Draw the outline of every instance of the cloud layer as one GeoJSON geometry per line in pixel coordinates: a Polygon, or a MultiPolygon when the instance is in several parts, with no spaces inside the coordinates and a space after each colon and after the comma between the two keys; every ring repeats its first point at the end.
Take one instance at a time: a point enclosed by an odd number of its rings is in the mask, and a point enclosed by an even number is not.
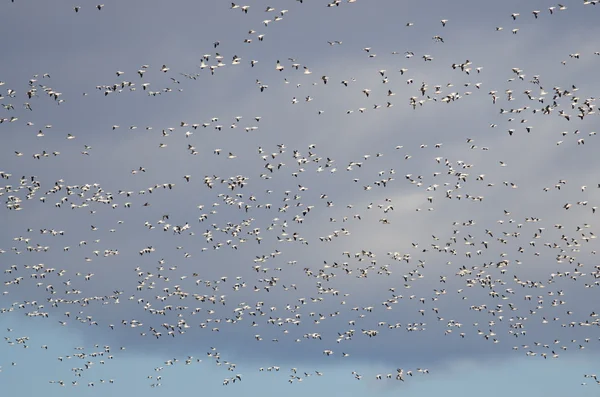
{"type": "Polygon", "coordinates": [[[460,6],[439,1],[423,5],[359,1],[335,6],[289,2],[287,13],[264,12],[262,4],[252,4],[249,13],[205,4],[107,4],[101,12],[86,6],[76,14],[69,6],[11,7],[11,21],[0,29],[20,37],[2,75],[5,108],[1,126],[5,143],[0,146],[1,169],[7,176],[3,190],[5,227],[0,232],[4,272],[2,306],[26,313],[48,313],[48,318],[31,320],[77,333],[90,345],[98,343],[127,347],[128,355],[201,356],[213,347],[237,362],[263,366],[376,365],[390,368],[446,368],[457,360],[497,361],[528,353],[531,359],[597,351],[595,303],[598,277],[594,216],[598,199],[594,95],[600,83],[593,75],[600,59],[594,47],[596,7],[578,4],[551,14],[543,3],[527,5],[542,10],[537,19],[517,1],[487,6],[465,0],[460,6]],[[202,61],[214,66],[220,54],[225,67],[199,68],[203,54],[211,55],[202,61]],[[20,211],[9,210],[15,198],[21,198],[20,211]],[[61,104],[47,92],[60,92],[61,104]],[[265,26],[262,20],[282,16],[265,26]],[[277,59],[286,69],[275,71],[277,59]],[[59,21],[44,29],[47,20],[59,21]]]}

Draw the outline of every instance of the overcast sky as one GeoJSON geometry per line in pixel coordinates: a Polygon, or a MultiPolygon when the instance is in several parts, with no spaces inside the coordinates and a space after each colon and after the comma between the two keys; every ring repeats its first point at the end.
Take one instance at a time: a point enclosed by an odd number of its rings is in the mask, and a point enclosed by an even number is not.
{"type": "Polygon", "coordinates": [[[349,396],[396,395],[399,390],[467,396],[519,394],[534,396],[597,396],[600,384],[585,375],[599,373],[597,226],[595,208],[600,202],[598,128],[599,7],[576,0],[561,7],[541,1],[488,3],[467,0],[418,2],[345,0],[328,8],[328,1],[248,1],[232,9],[229,1],[105,2],[100,10],[92,3],[14,1],[2,5],[0,68],[0,159],[1,193],[0,264],[2,268],[0,378],[3,389],[16,395],[106,395],[116,393],[218,392],[223,395],[325,392],[349,396]],[[395,379],[400,368],[404,382],[395,379]]]}

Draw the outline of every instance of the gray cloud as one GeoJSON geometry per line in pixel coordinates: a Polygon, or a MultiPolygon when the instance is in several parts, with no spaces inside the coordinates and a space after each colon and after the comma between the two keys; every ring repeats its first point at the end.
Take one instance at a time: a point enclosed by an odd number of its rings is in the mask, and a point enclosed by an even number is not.
{"type": "MultiPolygon", "coordinates": [[[[127,4],[117,11],[82,10],[81,15],[46,5],[32,12],[15,6],[12,22],[1,27],[0,33],[19,32],[20,43],[6,67],[5,87],[17,89],[17,97],[1,100],[16,107],[1,117],[19,116],[18,122],[1,124],[7,144],[0,147],[3,171],[13,173],[7,183],[18,186],[20,176],[36,175],[42,186],[30,201],[25,190],[3,194],[21,196],[23,211],[2,210],[10,226],[0,231],[5,268],[14,263],[20,270],[2,275],[6,282],[23,275],[22,283],[5,285],[4,307],[22,300],[44,302],[52,323],[80,310],[100,325],[68,323],[90,341],[108,340],[140,355],[152,350],[180,356],[214,346],[242,361],[324,363],[340,360],[383,363],[391,367],[445,366],[457,358],[482,360],[511,357],[513,346],[542,353],[568,345],[567,355],[595,333],[579,323],[593,322],[595,288],[582,288],[593,283],[595,240],[584,241],[594,231],[591,210],[598,198],[593,114],[578,121],[571,97],[578,96],[580,104],[594,95],[599,83],[591,77],[600,58],[594,55],[594,7],[575,6],[551,16],[546,12],[536,22],[526,10],[514,23],[509,15],[521,6],[514,1],[486,7],[466,1],[463,7],[433,1],[438,16],[412,5],[355,3],[334,8],[290,3],[285,19],[263,27],[261,5],[253,5],[247,17],[224,7],[127,4]],[[70,204],[83,204],[98,188],[53,207],[67,193],[45,194],[61,178],[64,186],[98,183],[119,207],[88,201],[89,207],[70,209],[70,204]],[[58,105],[39,88],[31,112],[22,108],[29,78],[36,72],[38,81],[63,93],[64,103],[58,105]],[[201,183],[206,175],[249,177],[247,186],[230,191],[222,182],[209,189],[201,183]],[[183,317],[191,327],[182,336],[154,338],[148,328],[175,323],[183,317]],[[39,288],[25,265],[39,264],[68,271],[62,278],[50,274],[39,288]],[[211,73],[197,68],[202,54],[221,52],[227,65],[211,73]],[[531,112],[551,103],[557,85],[571,92],[549,116],[531,112]],[[137,90],[106,95],[95,86],[125,81],[135,82],[137,90]],[[189,224],[194,235],[163,232],[158,220],[167,213],[171,226],[189,224]],[[236,324],[226,323],[245,302],[254,313],[260,300],[265,316],[246,314],[236,324]],[[272,204],[272,209],[227,206],[220,194],[234,197],[238,192],[244,204],[272,204]],[[483,70],[467,75],[449,66],[468,59],[483,70]],[[542,97],[532,79],[538,73],[546,97],[543,104],[522,94],[527,89],[542,97]],[[226,305],[195,302],[193,294],[226,296],[226,305]],[[26,252],[26,244],[12,240],[19,236],[31,237],[30,245],[50,246],[48,253],[26,252]],[[45,302],[49,298],[74,299],[105,297],[85,305],[45,302]],[[427,99],[417,89],[426,81],[431,99],[411,110],[408,98],[427,99]],[[173,292],[175,284],[190,295],[185,301],[171,295],[164,303],[154,298],[173,292]],[[249,28],[265,34],[265,42],[242,43],[249,28]],[[154,275],[139,292],[136,266],[154,275]],[[569,272],[571,277],[577,269],[586,274],[547,283],[550,273],[569,272]],[[248,221],[237,237],[218,229],[248,221]],[[313,71],[309,76],[292,69],[290,56],[313,71]],[[163,317],[142,309],[148,301],[155,310],[172,304],[163,317]],[[170,182],[176,186],[141,195],[138,191],[170,182]],[[140,86],[147,81],[151,90],[173,89],[151,98],[140,86]],[[343,228],[350,232],[324,243],[318,239],[343,228]],[[524,323],[526,335],[512,336],[510,324],[524,323]],[[33,160],[32,154],[60,150],[60,156],[33,160]],[[39,229],[65,230],[65,236],[40,235],[39,229]],[[201,124],[218,117],[209,127],[180,127],[181,122],[201,124]],[[409,263],[390,259],[392,253],[411,254],[409,263]],[[60,22],[45,33],[43,15],[60,22]],[[462,97],[445,105],[440,99],[454,91],[462,97]],[[407,324],[424,322],[424,331],[407,332],[407,324]],[[276,242],[296,233],[308,242],[276,242]],[[515,281],[542,282],[546,288],[530,288],[515,281]],[[145,324],[137,329],[120,325],[133,319],[145,324]],[[263,288],[270,277],[280,278],[268,293],[263,288]],[[454,277],[463,265],[472,270],[470,276],[454,277]],[[450,319],[463,324],[445,336],[450,319]],[[351,340],[335,341],[350,329],[356,330],[351,340]],[[388,176],[395,179],[382,188],[373,183],[388,176]],[[261,160],[257,147],[278,156],[261,160]],[[144,63],[150,65],[143,79],[135,73],[144,63]],[[260,246],[248,231],[260,227],[260,246]],[[162,22],[164,15],[178,15],[173,25],[162,22]],[[281,74],[273,69],[277,58],[286,66],[281,74]],[[376,338],[363,335],[360,329],[380,331],[376,338]],[[556,114],[562,109],[574,117],[568,122],[556,114]],[[310,161],[297,165],[293,150],[310,161]],[[388,311],[381,303],[400,295],[388,311]],[[230,65],[233,54],[243,57],[241,65],[230,65]],[[102,257],[105,250],[119,249],[118,256],[102,257]],[[524,108],[520,113],[500,114],[498,110],[524,108]],[[139,251],[151,245],[157,251],[140,256],[139,251]],[[236,276],[247,287],[233,291],[236,276]],[[300,326],[284,321],[300,314],[300,326]],[[435,33],[444,36],[444,44],[430,40],[435,33]],[[323,357],[323,349],[333,349],[336,357],[323,357]],[[264,166],[286,163],[271,173],[264,166]],[[343,40],[343,45],[329,46],[326,40],[343,40]],[[513,90],[514,101],[506,101],[506,89],[513,90]],[[194,81],[178,73],[199,73],[194,81]],[[504,259],[511,262],[504,270],[496,266],[504,259]],[[493,105],[490,90],[497,91],[498,103],[493,105]],[[424,53],[434,56],[432,63],[421,60],[424,53]],[[188,145],[194,145],[199,155],[189,155],[188,145]],[[377,256],[355,258],[363,250],[377,256]],[[306,220],[301,224],[292,221],[298,213],[306,220]],[[523,81],[510,70],[523,69],[523,81]],[[262,94],[256,79],[269,86],[262,94]],[[270,258],[264,263],[253,261],[264,254],[270,258]],[[316,331],[322,340],[303,337],[316,331]],[[318,173],[329,157],[335,162],[318,173]],[[213,242],[201,235],[212,229],[213,242]],[[25,30],[23,20],[38,21],[25,30]],[[404,51],[414,51],[414,58],[404,58],[404,51]],[[381,84],[383,68],[390,82],[381,84]],[[234,116],[244,116],[233,130],[234,116]],[[492,286],[479,284],[487,275],[492,286]],[[142,165],[147,172],[130,173],[142,165]],[[470,174],[460,182],[457,172],[470,174]],[[51,283],[56,295],[44,290],[51,283]],[[432,93],[438,84],[444,94],[432,93]],[[346,87],[339,82],[356,78],[346,87]],[[81,277],[94,272],[90,282],[81,277]],[[368,268],[368,277],[356,278],[368,268]],[[582,59],[568,58],[577,51],[582,59]],[[373,89],[368,98],[360,91],[373,89]],[[286,145],[280,155],[276,144],[286,145]],[[158,71],[166,63],[169,73],[158,71]],[[164,270],[156,269],[164,258],[164,270]]],[[[590,341],[586,351],[596,351],[597,341],[590,341]]]]}

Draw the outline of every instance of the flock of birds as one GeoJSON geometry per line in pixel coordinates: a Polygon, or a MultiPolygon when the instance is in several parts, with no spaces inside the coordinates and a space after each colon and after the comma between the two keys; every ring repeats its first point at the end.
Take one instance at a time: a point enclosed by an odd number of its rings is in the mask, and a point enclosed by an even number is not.
{"type": "MultiPolygon", "coordinates": [[[[180,338],[201,333],[208,349],[203,359],[190,355],[166,359],[147,376],[151,387],[161,387],[164,369],[178,364],[190,365],[208,361],[228,371],[223,386],[243,382],[244,375],[228,357],[226,338],[242,338],[244,343],[309,344],[324,367],[337,357],[352,363],[354,340],[363,345],[402,332],[406,335],[432,334],[467,344],[475,339],[532,357],[555,359],[570,350],[597,349],[599,314],[593,310],[564,309],[573,288],[597,291],[600,284],[600,265],[584,263],[580,256],[597,254],[592,220],[598,208],[590,192],[600,188],[591,175],[587,185],[573,186],[562,178],[538,190],[543,199],[574,191],[581,199],[565,202],[552,211],[581,211],[587,220],[568,226],[535,216],[519,217],[517,209],[490,207],[499,214],[496,223],[482,225],[463,208],[464,221],[431,224],[430,240],[397,240],[385,246],[391,228],[401,227],[405,213],[435,213],[438,204],[449,200],[471,208],[489,200],[483,192],[509,195],[520,187],[515,180],[495,180],[469,162],[453,159],[444,142],[377,148],[377,141],[360,157],[345,160],[342,153],[323,153],[317,144],[289,148],[283,131],[278,141],[241,153],[229,148],[225,137],[217,148],[206,148],[202,134],[232,131],[260,136],[274,114],[231,115],[224,117],[191,117],[168,127],[106,125],[107,132],[115,135],[140,129],[161,138],[156,150],[178,150],[182,160],[211,157],[227,175],[204,174],[200,168],[140,187],[105,185],[93,181],[45,180],[35,175],[22,175],[18,165],[28,161],[47,172],[73,145],[55,146],[39,151],[26,147],[10,147],[17,159],[0,172],[4,217],[15,221],[5,229],[13,241],[0,241],[3,286],[0,315],[16,312],[72,329],[85,325],[148,339],[168,348],[180,338]],[[39,227],[24,225],[18,220],[37,204],[57,224],[39,227]],[[535,258],[549,256],[557,263],[540,277],[518,276],[535,258]],[[450,306],[461,306],[482,319],[471,324],[446,316],[450,306]],[[532,323],[557,330],[561,337],[526,334],[532,323]],[[365,232],[384,241],[374,249],[353,237],[365,232]],[[357,291],[375,281],[383,301],[357,291]],[[179,210],[182,194],[196,196],[200,204],[179,210]],[[419,156],[426,158],[428,174],[408,164],[419,156]],[[119,275],[114,288],[107,267],[119,275]],[[27,289],[34,296],[11,301],[27,289]],[[336,194],[345,185],[352,193],[336,194]],[[123,312],[136,317],[117,319],[123,312]],[[128,311],[114,310],[115,305],[125,306],[128,311]],[[66,261],[78,264],[64,269],[66,261]]],[[[435,55],[390,50],[402,66],[398,71],[372,67],[380,83],[366,87],[360,78],[341,77],[335,70],[320,71],[293,58],[243,59],[216,40],[191,74],[163,65],[142,65],[136,70],[114,71],[117,81],[94,82],[95,88],[82,96],[103,96],[107,102],[115,95],[138,92],[154,97],[182,92],[186,86],[238,67],[270,69],[270,81],[255,80],[257,102],[278,84],[295,89],[299,93],[279,100],[282,107],[319,103],[306,109],[306,117],[323,117],[334,110],[318,95],[333,86],[363,100],[363,106],[338,110],[341,118],[404,107],[417,112],[482,97],[496,107],[498,114],[488,125],[495,132],[506,122],[505,140],[538,134],[541,140],[550,134],[534,127],[539,118],[553,117],[550,125],[582,123],[600,114],[595,96],[580,96],[578,85],[562,87],[518,67],[511,68],[505,87],[487,87],[486,66],[467,59],[441,60],[435,55]],[[451,69],[461,84],[420,81],[419,70],[427,62],[451,69]]],[[[33,134],[40,142],[53,135],[53,126],[35,118],[37,108],[45,100],[64,107],[77,100],[54,88],[50,71],[31,76],[24,91],[20,82],[2,81],[0,125],[3,134],[33,134]]],[[[84,373],[124,353],[126,347],[98,343],[56,356],[59,362],[77,360],[70,379],[48,379],[51,384],[62,386],[113,384],[119,379],[96,379],[84,373]]],[[[292,11],[231,3],[230,10],[262,19],[257,30],[250,29],[239,45],[266,41],[272,24],[281,24],[292,11]]],[[[402,382],[429,374],[429,368],[394,366],[382,373],[351,372],[352,378],[402,382]]],[[[279,364],[244,370],[286,374],[290,384],[327,374],[323,369],[290,367],[279,364]]],[[[551,144],[582,147],[595,144],[596,133],[576,125],[551,144]]],[[[465,136],[460,150],[479,151],[503,168],[511,162],[510,153],[484,146],[465,136]]],[[[542,10],[506,15],[507,24],[525,19],[558,18],[572,7],[559,4],[542,10]]],[[[152,178],[153,169],[150,152],[144,164],[126,170],[135,186],[138,178],[152,178]]],[[[3,341],[12,346],[31,347],[31,339],[8,327],[3,341]]],[[[582,58],[599,57],[600,52],[572,53],[560,62],[565,66],[582,58]]],[[[92,145],[83,144],[75,151],[81,164],[96,153],[92,145]]],[[[356,49],[356,54],[377,60],[374,46],[356,49]]],[[[453,46],[452,40],[436,33],[431,39],[439,46],[453,46]]],[[[597,374],[585,374],[581,385],[600,385],[597,374]]],[[[454,20],[440,19],[440,32],[453,29],[454,20]]],[[[333,0],[326,7],[343,7],[358,0],[333,0]]],[[[348,40],[331,40],[323,45],[348,46],[348,40]]],[[[81,138],[71,131],[63,139],[78,142],[81,138]]],[[[77,17],[93,7],[73,7],[77,17]]],[[[111,6],[96,5],[97,11],[108,12],[111,6]]],[[[595,6],[599,1],[583,1],[583,6],[595,6]]],[[[305,7],[303,0],[289,6],[305,7]]]]}

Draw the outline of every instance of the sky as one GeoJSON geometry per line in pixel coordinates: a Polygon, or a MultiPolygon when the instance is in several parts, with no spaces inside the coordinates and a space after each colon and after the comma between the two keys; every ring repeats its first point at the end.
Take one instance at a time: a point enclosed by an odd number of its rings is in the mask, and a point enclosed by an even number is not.
{"type": "Polygon", "coordinates": [[[50,396],[194,392],[303,396],[315,392],[350,396],[411,394],[571,396],[597,396],[600,385],[591,375],[599,372],[597,222],[600,195],[596,98],[600,46],[596,43],[599,8],[592,2],[572,1],[560,6],[542,1],[485,3],[468,0],[419,2],[347,0],[334,4],[318,0],[243,3],[172,1],[82,3],[14,0],[0,6],[3,56],[0,60],[0,183],[1,213],[0,385],[12,395],[44,394],[50,396]]]}

